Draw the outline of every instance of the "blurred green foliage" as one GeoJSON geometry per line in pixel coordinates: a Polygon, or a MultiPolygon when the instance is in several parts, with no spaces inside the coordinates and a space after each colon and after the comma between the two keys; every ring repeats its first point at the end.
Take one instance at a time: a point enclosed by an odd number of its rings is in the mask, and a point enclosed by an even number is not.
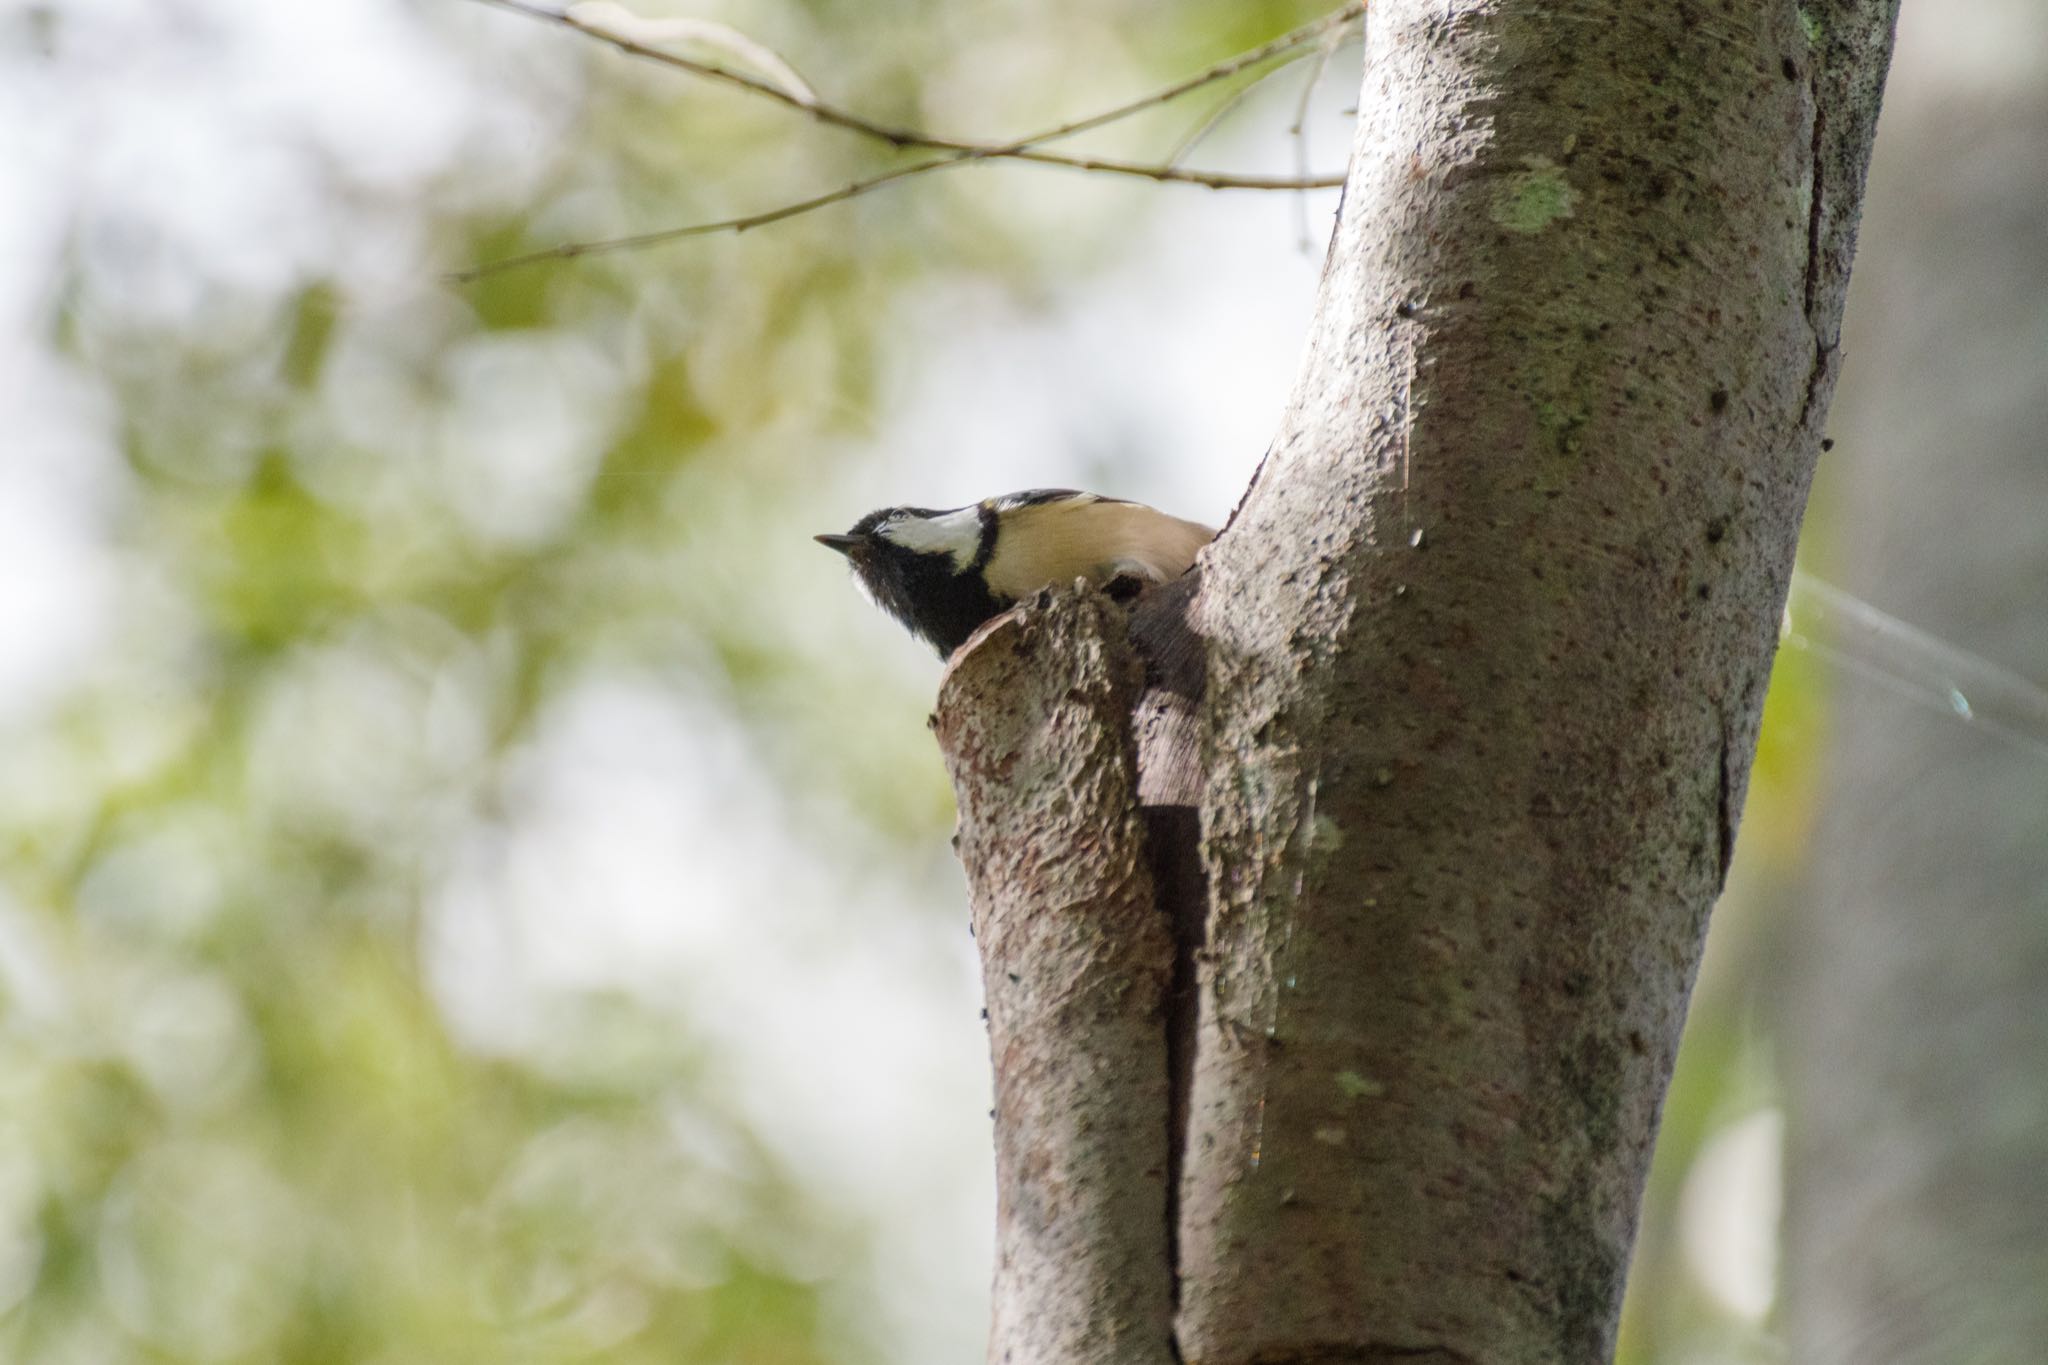
{"type": "MultiPolygon", "coordinates": [[[[905,363],[894,324],[906,293],[957,276],[1029,295],[1098,261],[1129,227],[1121,212],[1074,213],[1061,234],[943,176],[762,232],[442,284],[441,273],[558,241],[657,227],[774,203],[888,165],[892,152],[478,5],[389,6],[376,39],[428,56],[490,115],[458,120],[458,150],[398,174],[355,166],[286,128],[277,137],[316,201],[299,240],[248,240],[261,262],[190,256],[77,204],[42,323],[53,358],[102,394],[119,460],[96,507],[114,581],[111,631],[57,691],[5,722],[0,837],[0,1358],[25,1362],[835,1362],[889,1359],[888,1331],[857,1303],[874,1249],[861,1215],[816,1199],[723,1092],[714,1043],[647,993],[568,985],[530,996],[523,1044],[475,1035],[437,980],[435,908],[471,831],[492,828],[520,798],[510,774],[553,706],[595,673],[627,672],[714,702],[803,812],[860,837],[847,865],[884,864],[956,933],[960,907],[930,893],[952,808],[923,731],[920,680],[854,646],[855,599],[811,600],[828,570],[798,562],[846,457],[878,428],[881,377],[905,363]],[[144,307],[133,270],[172,302],[144,307]]],[[[730,11],[842,101],[880,117],[943,126],[1009,132],[1094,108],[1303,21],[1311,4],[946,7],[908,0],[730,11]]],[[[71,81],[81,105],[108,98],[93,81],[149,77],[103,46],[86,10],[56,3],[5,60],[27,79],[71,81]]],[[[227,63],[256,14],[221,5],[214,28],[161,34],[168,60],[227,63]]]]}

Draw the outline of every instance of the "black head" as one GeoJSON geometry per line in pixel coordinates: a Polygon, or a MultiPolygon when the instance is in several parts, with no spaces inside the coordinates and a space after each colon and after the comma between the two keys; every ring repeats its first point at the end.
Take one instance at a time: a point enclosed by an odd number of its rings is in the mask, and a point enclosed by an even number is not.
{"type": "Polygon", "coordinates": [[[996,509],[985,504],[956,509],[886,508],[864,515],[845,535],[820,535],[814,539],[846,556],[862,586],[878,605],[935,647],[942,657],[948,656],[983,623],[1014,604],[990,593],[981,573],[993,551],[996,534],[996,509]]]}

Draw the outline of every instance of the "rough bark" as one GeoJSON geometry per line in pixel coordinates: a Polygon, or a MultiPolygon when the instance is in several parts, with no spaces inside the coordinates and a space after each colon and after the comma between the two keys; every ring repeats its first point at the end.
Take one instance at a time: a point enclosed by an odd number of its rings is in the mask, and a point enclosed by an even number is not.
{"type": "MultiPolygon", "coordinates": [[[[1842,682],[1812,897],[1798,918],[1784,1037],[1787,1089],[1786,1321],[1793,1359],[1808,1365],[1919,1365],[2040,1359],[2048,1342],[2048,750],[1921,708],[1848,675],[1842,682]]],[[[2048,463],[2041,446],[2048,410],[2048,265],[2037,230],[2048,219],[2047,100],[1987,97],[1959,82],[1924,91],[1918,119],[1890,122],[1872,190],[1874,273],[1861,276],[1850,331],[1865,376],[1838,425],[1845,583],[1888,610],[2034,678],[2048,678],[2048,625],[2041,614],[2048,577],[2048,463]]],[[[1972,703],[1996,725],[1996,699],[1978,693],[1972,703]]]]}
{"type": "MultiPolygon", "coordinates": [[[[1274,449],[1206,564],[1189,612],[1207,691],[1165,725],[1141,706],[1141,770],[1185,773],[1187,718],[1201,734],[1200,832],[1208,882],[1201,980],[1177,1214],[1177,1353],[1189,1365],[1607,1360],[1642,1184],[1709,909],[1726,872],[1835,358],[1841,299],[1894,8],[1887,0],[1787,4],[1390,0],[1372,10],[1360,129],[1303,371],[1274,449]]],[[[1104,1097],[1154,1096],[1147,1075],[1057,1060],[1093,1042],[1021,1031],[1065,1024],[993,999],[1004,1203],[997,1342],[1045,1342],[1014,1307],[1115,1294],[1138,1248],[1113,1240],[1109,1156],[1084,1151],[1104,1097]],[[1072,1226],[1063,1233],[1011,1188],[1027,1155],[1058,1162],[1072,1226]]],[[[1057,917],[1021,965],[1067,981],[1090,939],[1036,883],[1066,840],[1124,824],[1099,783],[1115,703],[1098,696],[1084,711],[1104,734],[1007,769],[952,756],[978,916],[1000,899],[1057,917]]],[[[1098,643],[1037,610],[1022,614],[1034,648],[972,698],[953,690],[978,648],[955,662],[941,710],[949,756],[970,722],[1003,736],[992,753],[1072,743],[1067,729],[1029,738],[1098,643]]],[[[1077,1319],[1045,1360],[1118,1359],[1077,1319]]],[[[1127,1016],[1111,1028],[1118,1065],[1142,1052],[1127,1016]]],[[[1140,927],[1119,870],[1116,924],[1140,927]]],[[[1134,1322],[1159,1302],[1148,1278],[1134,1322]]]]}
{"type": "Polygon", "coordinates": [[[1204,840],[1214,897],[1181,1225],[1181,1351],[1203,1365],[1396,1359],[1593,1362],[1608,1358],[1640,1192],[1708,913],[1726,871],[1827,398],[1851,240],[1891,27],[1890,5],[1485,4],[1406,0],[1375,7],[1351,176],[1303,372],[1276,445],[1229,531],[1208,555],[1195,618],[1210,647],[1204,840]]]}
{"type": "Polygon", "coordinates": [[[975,931],[983,963],[996,1091],[998,1250],[990,1360],[1015,1365],[1168,1365],[1172,1360],[1166,994],[1174,949],[1148,871],[1130,722],[1143,674],[1127,642],[1121,610],[1098,593],[1069,589],[1027,614],[1001,617],[959,652],[942,681],[934,725],[960,801],[959,852],[968,870],[975,931]]]}

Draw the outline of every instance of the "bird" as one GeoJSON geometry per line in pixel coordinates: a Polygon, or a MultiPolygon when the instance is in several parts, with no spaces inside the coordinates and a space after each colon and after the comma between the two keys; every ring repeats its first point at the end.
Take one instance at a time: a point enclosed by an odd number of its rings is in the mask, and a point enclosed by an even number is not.
{"type": "Polygon", "coordinates": [[[985,622],[1047,587],[1084,579],[1120,597],[1180,578],[1217,533],[1212,528],[1133,502],[1071,489],[1036,489],[997,496],[958,508],[887,507],[866,514],[844,534],[819,534],[813,539],[847,557],[859,585],[876,604],[947,658],[985,622]]]}

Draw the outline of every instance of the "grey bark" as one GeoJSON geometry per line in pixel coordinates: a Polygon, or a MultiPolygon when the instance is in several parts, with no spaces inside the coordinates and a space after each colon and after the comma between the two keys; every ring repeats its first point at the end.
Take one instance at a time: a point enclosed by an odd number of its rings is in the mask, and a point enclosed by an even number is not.
{"type": "Polygon", "coordinates": [[[1205,847],[1215,891],[1181,1236],[1182,1352],[1202,1362],[1606,1360],[1650,1150],[1709,911],[1726,871],[1834,364],[1852,235],[1893,19],[1890,5],[1840,3],[1800,13],[1790,5],[1497,5],[1456,8],[1416,0],[1376,8],[1353,167],[1304,372],[1272,455],[1207,567],[1197,615],[1211,641],[1205,847]]]}
{"type": "MultiPolygon", "coordinates": [[[[1799,918],[1784,1027],[1787,1092],[1786,1320],[1792,1359],[1811,1365],[1948,1365],[2048,1357],[2048,751],[1914,707],[1849,675],[1842,680],[1812,898],[1799,918]]],[[[1992,97],[1956,82],[1890,118],[1872,184],[1872,270],[1859,278],[1851,332],[1861,373],[1885,378],[1847,391],[1838,425],[1845,583],[1890,611],[2035,678],[2048,678],[2048,286],[2047,98],[1992,97]]]]}
{"type": "MultiPolygon", "coordinates": [[[[1190,1103],[1177,1195],[1175,1348],[1189,1365],[1308,1365],[1312,1362],[1596,1362],[1608,1358],[1642,1182],[1708,913],[1727,868],[1810,474],[1835,370],[1837,325],[1894,8],[1883,0],[1777,5],[1391,1],[1372,10],[1360,127],[1302,374],[1272,453],[1205,564],[1189,617],[1203,655],[1201,849],[1209,883],[1190,1103]]],[[[963,828],[1053,804],[1049,794],[1093,769],[1018,768],[1007,793],[962,794],[963,828]]],[[[965,852],[978,898],[1010,892],[971,837],[965,852]]],[[[1178,768],[1187,755],[1147,743],[1142,769],[1178,768]]]]}

